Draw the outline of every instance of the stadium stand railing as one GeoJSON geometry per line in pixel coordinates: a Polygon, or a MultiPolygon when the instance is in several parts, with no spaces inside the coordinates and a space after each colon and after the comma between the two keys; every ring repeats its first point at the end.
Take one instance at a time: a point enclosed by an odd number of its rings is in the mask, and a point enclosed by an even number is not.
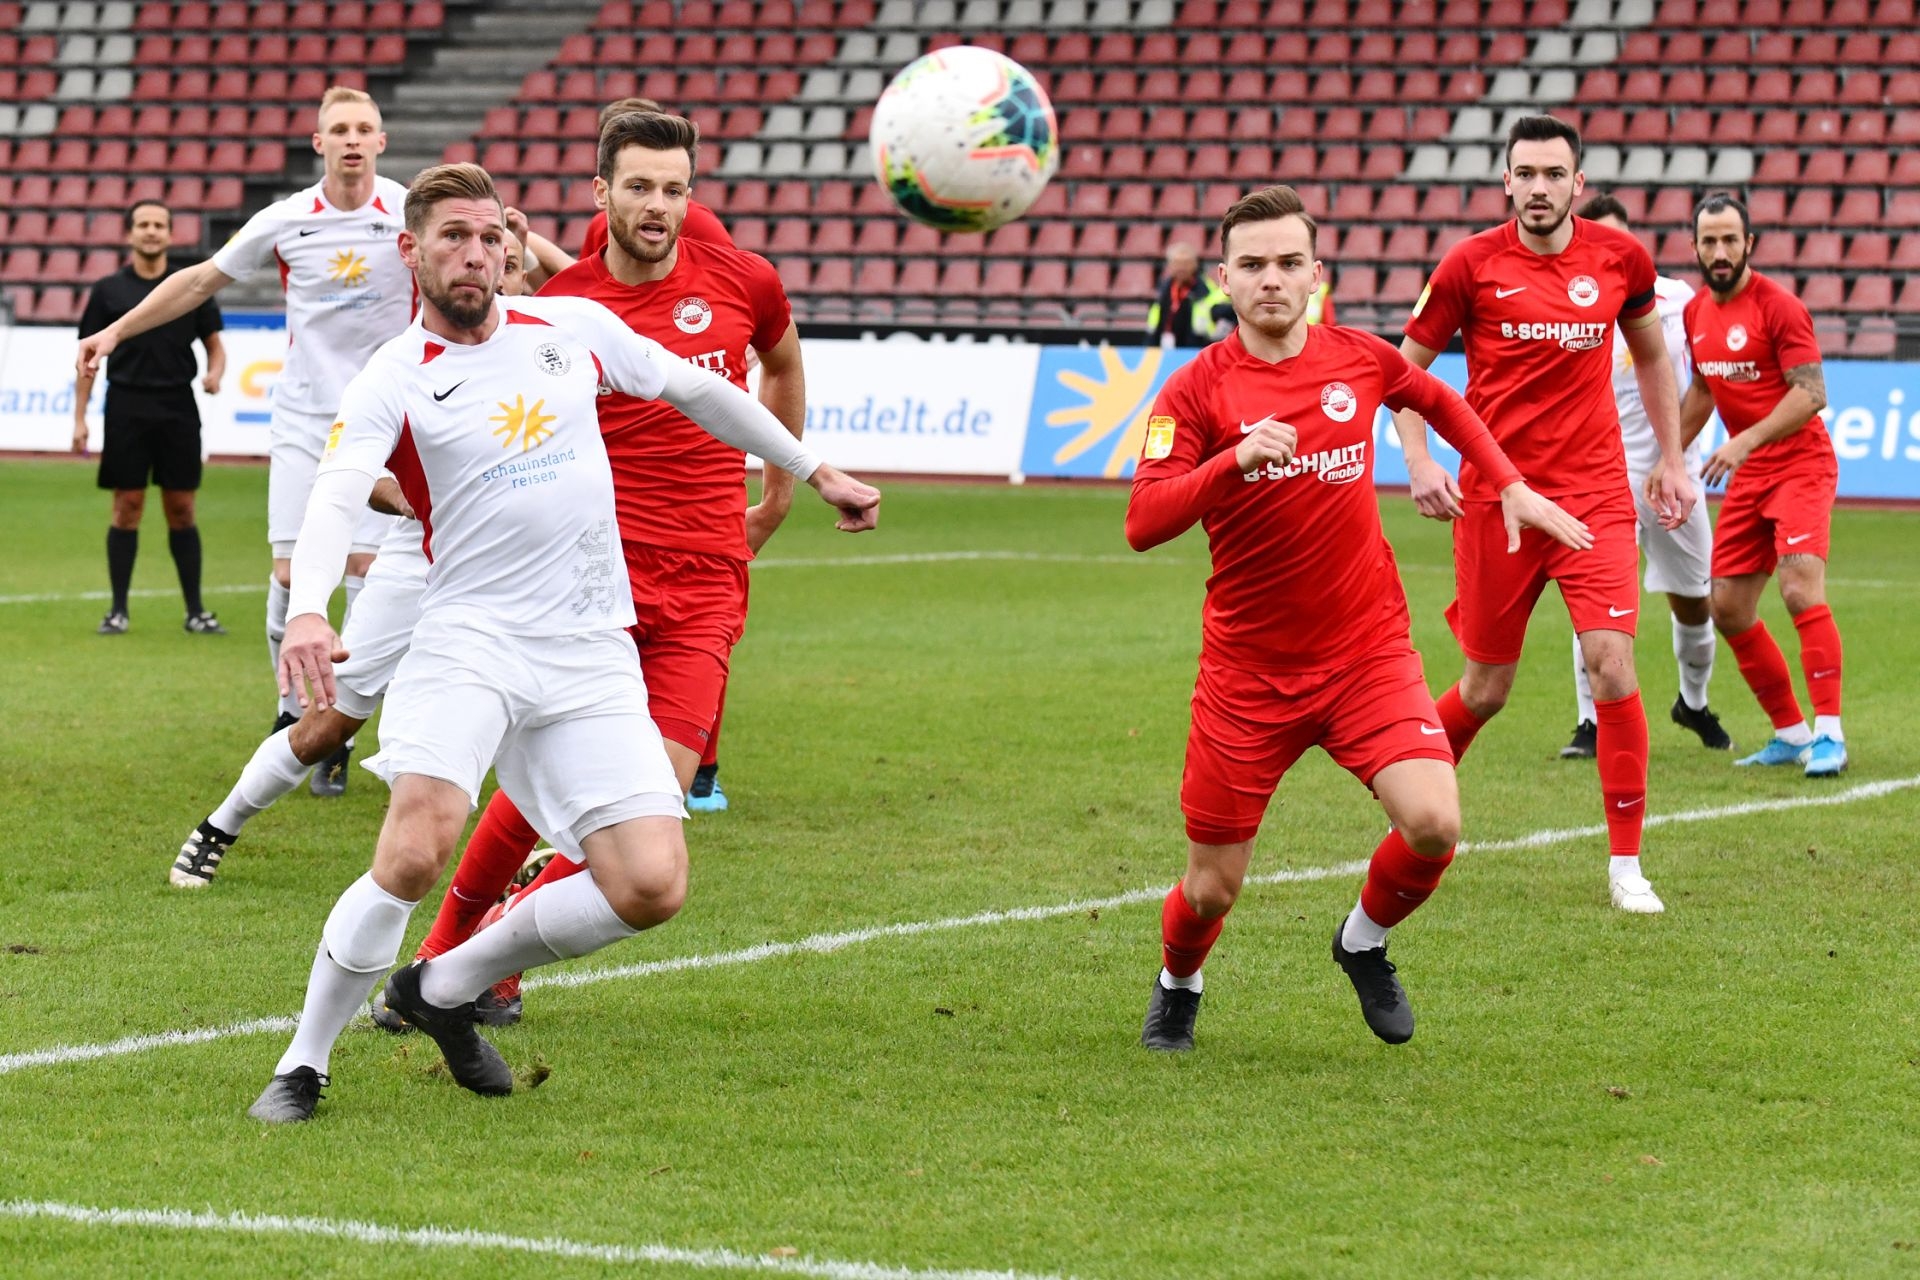
{"type": "MultiPolygon", "coordinates": [[[[1231,198],[1256,184],[1290,181],[1327,224],[1321,240],[1343,322],[1394,330],[1447,246],[1504,218],[1501,143],[1511,117],[1547,108],[1583,128],[1589,190],[1619,194],[1664,271],[1693,277],[1687,214],[1707,189],[1745,193],[1761,233],[1757,262],[1802,292],[1831,354],[1886,355],[1920,347],[1920,170],[1920,33],[1913,0],[844,0],[612,0],[444,155],[482,161],[545,234],[575,249],[590,215],[596,110],[616,96],[647,95],[696,119],[705,139],[699,188],[743,244],[774,259],[806,321],[1136,332],[1169,242],[1213,246],[1213,221],[1231,198]],[[1061,172],[1027,218],[982,238],[948,238],[898,218],[872,178],[865,140],[873,103],[894,71],[923,52],[961,42],[997,47],[1040,73],[1060,113],[1061,172]]],[[[125,199],[158,189],[184,211],[184,238],[262,201],[322,84],[405,70],[411,41],[430,37],[444,16],[438,0],[34,3],[0,5],[15,34],[0,44],[0,207],[8,210],[0,277],[25,319],[65,319],[77,286],[116,249],[125,199]]]]}

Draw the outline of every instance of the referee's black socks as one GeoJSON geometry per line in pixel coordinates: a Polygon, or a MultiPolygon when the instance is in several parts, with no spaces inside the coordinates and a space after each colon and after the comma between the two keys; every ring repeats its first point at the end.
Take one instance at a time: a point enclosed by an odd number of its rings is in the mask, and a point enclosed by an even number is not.
{"type": "Polygon", "coordinates": [[[123,529],[110,525],[107,536],[107,555],[112,596],[111,613],[128,614],[128,595],[138,544],[138,529],[123,529]]]}
{"type": "Polygon", "coordinates": [[[187,615],[192,617],[204,612],[201,593],[202,547],[197,525],[180,529],[170,529],[169,534],[169,548],[177,570],[187,615]]]}

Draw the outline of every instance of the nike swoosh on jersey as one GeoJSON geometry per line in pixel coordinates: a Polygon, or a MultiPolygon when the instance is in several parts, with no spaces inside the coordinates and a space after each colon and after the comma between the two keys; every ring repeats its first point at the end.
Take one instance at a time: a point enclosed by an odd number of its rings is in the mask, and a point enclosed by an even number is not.
{"type": "Polygon", "coordinates": [[[1444,734],[1445,732],[1444,728],[1434,728],[1421,724],[1420,728],[1421,734],[1432,736],[1444,734]]]}
{"type": "Polygon", "coordinates": [[[1634,608],[1622,609],[1617,609],[1609,606],[1608,613],[1611,618],[1617,618],[1627,616],[1635,612],[1634,608]]]}
{"type": "Polygon", "coordinates": [[[433,399],[437,402],[442,402],[456,391],[464,384],[465,378],[451,387],[444,392],[433,393],[433,399]]]}
{"type": "Polygon", "coordinates": [[[1260,422],[1248,423],[1243,420],[1239,425],[1239,429],[1242,434],[1249,434],[1256,430],[1268,420],[1263,418],[1260,422]]]}
{"type": "Polygon", "coordinates": [[[1503,299],[1526,290],[1527,286],[1523,286],[1513,289],[1503,290],[1496,287],[1495,293],[1496,299],[1503,299]]]}
{"type": "Polygon", "coordinates": [[[321,228],[310,228],[298,230],[298,236],[305,237],[314,234],[323,229],[321,228]]]}
{"type": "Polygon", "coordinates": [[[1792,546],[1807,540],[1812,536],[1809,534],[1801,534],[1803,535],[1791,536],[1785,539],[1786,545],[1792,546]]]}

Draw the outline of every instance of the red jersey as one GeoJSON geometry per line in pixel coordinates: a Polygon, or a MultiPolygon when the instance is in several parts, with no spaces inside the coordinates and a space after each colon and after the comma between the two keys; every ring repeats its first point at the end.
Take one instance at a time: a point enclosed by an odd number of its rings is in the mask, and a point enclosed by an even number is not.
{"type": "Polygon", "coordinates": [[[1337,668],[1384,646],[1410,644],[1406,598],[1382,527],[1372,477],[1376,420],[1381,406],[1415,408],[1502,487],[1519,479],[1485,427],[1456,394],[1383,341],[1358,329],[1311,326],[1299,355],[1273,364],[1249,354],[1237,332],[1211,346],[1170,378],[1154,403],[1129,505],[1126,536],[1138,551],[1173,538],[1199,520],[1208,533],[1213,565],[1203,613],[1203,653],[1248,669],[1295,672],[1337,668]],[[1244,432],[1270,416],[1297,429],[1295,458],[1242,474],[1234,456],[1244,432]]]}
{"type": "MultiPolygon", "coordinates": [[[[1463,335],[1468,371],[1466,398],[1534,488],[1550,498],[1629,486],[1612,381],[1613,326],[1616,318],[1636,318],[1654,311],[1656,271],[1651,255],[1633,235],[1574,216],[1572,242],[1557,255],[1539,255],[1522,245],[1516,220],[1471,237],[1450,249],[1433,273],[1403,332],[1419,344],[1441,352],[1456,331],[1463,335]]],[[[1498,494],[1473,467],[1463,466],[1459,482],[1467,499],[1491,500],[1498,494]]]]}
{"type": "MultiPolygon", "coordinates": [[[[1821,359],[1809,312],[1797,297],[1763,274],[1750,270],[1748,285],[1723,304],[1708,289],[1695,294],[1683,312],[1696,378],[1704,382],[1729,433],[1738,435],[1768,416],[1790,388],[1783,371],[1821,359]]],[[[1758,448],[1740,468],[1742,477],[1770,477],[1791,469],[1803,458],[1834,453],[1825,423],[1816,415],[1792,434],[1758,448]]]]}
{"type": "MultiPolygon", "coordinates": [[[[711,208],[689,198],[686,216],[680,231],[681,238],[698,240],[731,248],[737,247],[721,220],[711,208]]],[[[605,248],[609,241],[607,213],[600,209],[590,222],[584,236],[580,258],[597,257],[605,248]]]]}
{"type": "MultiPolygon", "coordinates": [[[[615,486],[616,509],[623,540],[637,544],[751,559],[745,535],[745,455],[710,435],[665,402],[614,394],[601,398],[600,417],[615,486]]],[[[682,238],[673,270],[661,280],[630,286],[613,279],[602,255],[586,257],[548,281],[540,294],[588,297],[606,306],[638,333],[745,389],[747,347],[767,351],[782,339],[791,323],[790,305],[774,266],[756,254],[682,238]]]]}

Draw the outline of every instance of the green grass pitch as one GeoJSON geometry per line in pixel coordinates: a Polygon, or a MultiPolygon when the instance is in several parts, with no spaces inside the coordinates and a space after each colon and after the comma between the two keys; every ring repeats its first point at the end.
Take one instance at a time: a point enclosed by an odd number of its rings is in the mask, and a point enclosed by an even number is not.
{"type": "MultiPolygon", "coordinates": [[[[1168,1060],[1136,1045],[1157,951],[1157,898],[528,992],[526,1023],[494,1038],[529,1086],[505,1101],[468,1097],[435,1070],[431,1045],[355,1026],[335,1051],[333,1088],[313,1124],[268,1131],[243,1116],[283,1047],[285,1033],[253,1033],[0,1073],[0,1272],[10,1276],[709,1275],[754,1264],[833,1276],[976,1270],[1083,1277],[1846,1277],[1920,1275],[1920,1033],[1915,1016],[1918,788],[1779,809],[1653,828],[1646,861],[1668,914],[1630,918],[1608,907],[1601,837],[1467,853],[1393,946],[1421,1022],[1411,1045],[1390,1049],[1368,1035],[1327,939],[1359,888],[1354,874],[1250,887],[1211,961],[1196,1053],[1168,1060]],[[540,1256],[471,1240],[438,1248],[337,1237],[23,1218],[19,1202],[320,1219],[735,1255],[540,1256]]],[[[1124,547],[1120,489],[894,485],[877,536],[839,536],[806,494],[755,575],[721,754],[732,812],[691,822],[692,897],[680,918],[572,969],[725,954],[824,934],[1165,889],[1185,856],[1177,793],[1205,567],[1198,535],[1139,558],[1124,547]]],[[[8,839],[0,885],[0,1057],[294,1013],[327,907],[367,861],[386,795],[361,769],[340,802],[297,793],[251,825],[209,892],[180,893],[164,877],[180,840],[219,798],[273,716],[262,631],[264,469],[212,467],[201,507],[210,603],[234,633],[224,640],[184,635],[157,500],[148,516],[129,636],[99,638],[106,503],[82,465],[1,463],[0,789],[8,839]]],[[[1735,770],[1665,721],[1675,684],[1662,603],[1648,596],[1639,653],[1653,733],[1652,814],[1846,795],[1865,782],[1920,779],[1920,515],[1853,511],[1836,520],[1832,600],[1844,637],[1852,772],[1835,784],[1735,770]]],[[[1480,737],[1461,774],[1469,842],[1600,823],[1593,767],[1554,758],[1573,724],[1566,616],[1551,592],[1538,612],[1513,706],[1480,737]]],[[[1282,785],[1254,872],[1305,871],[1366,857],[1383,825],[1365,791],[1316,752],[1282,785]]],[[[1446,531],[1383,499],[1434,687],[1459,671],[1440,612],[1450,593],[1446,531]]],[[[1711,699],[1742,748],[1767,729],[1723,647],[1711,699]]],[[[1771,594],[1765,615],[1793,658],[1794,635],[1771,594]]]]}

